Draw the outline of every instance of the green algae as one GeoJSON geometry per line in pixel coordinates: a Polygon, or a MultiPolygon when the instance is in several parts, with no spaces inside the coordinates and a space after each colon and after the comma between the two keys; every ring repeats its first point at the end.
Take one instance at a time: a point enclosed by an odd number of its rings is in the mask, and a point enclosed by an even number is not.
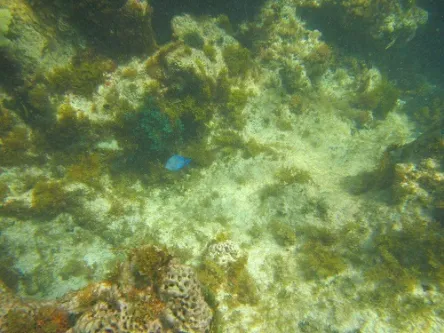
{"type": "Polygon", "coordinates": [[[290,246],[295,245],[297,240],[295,228],[291,226],[283,221],[276,219],[269,222],[267,227],[270,232],[277,243],[282,246],[290,246]]]}
{"type": "Polygon", "coordinates": [[[198,31],[191,31],[186,33],[182,36],[182,37],[185,44],[193,48],[202,50],[204,48],[205,42],[205,41],[198,31]]]}
{"type": "Polygon", "coordinates": [[[93,57],[86,53],[76,56],[70,64],[63,66],[54,68],[51,72],[47,74],[47,79],[51,88],[58,93],[63,93],[69,91],[83,96],[90,97],[97,88],[98,85],[104,82],[104,74],[112,70],[115,66],[109,60],[98,57],[93,57]]]}
{"type": "Polygon", "coordinates": [[[24,310],[18,309],[12,309],[7,312],[4,318],[4,327],[8,333],[25,333],[23,332],[32,333],[36,333],[35,319],[34,319],[32,314],[24,310]]]}
{"type": "Polygon", "coordinates": [[[312,182],[312,178],[309,172],[306,170],[295,167],[282,167],[275,173],[275,177],[278,182],[284,185],[299,184],[308,184],[312,182]]]}
{"type": "Polygon", "coordinates": [[[65,190],[64,185],[61,181],[47,180],[40,180],[35,185],[32,191],[32,203],[31,208],[36,214],[52,217],[67,210],[71,210],[74,206],[73,195],[69,193],[65,190]]]}
{"type": "Polygon", "coordinates": [[[231,44],[224,48],[222,54],[230,76],[245,76],[247,72],[251,69],[252,65],[252,61],[250,51],[240,45],[235,44],[231,44]]]}
{"type": "Polygon", "coordinates": [[[71,181],[76,181],[84,183],[94,188],[98,189],[102,187],[100,183],[100,178],[106,169],[102,163],[103,157],[98,153],[94,153],[87,155],[82,155],[78,157],[78,162],[71,165],[68,169],[67,175],[67,179],[71,181]]]}
{"type": "Polygon", "coordinates": [[[6,182],[0,181],[0,205],[3,201],[8,195],[10,191],[8,184],[6,182]]]}
{"type": "Polygon", "coordinates": [[[384,78],[377,86],[370,90],[360,93],[357,97],[356,103],[360,108],[373,110],[374,116],[380,119],[385,119],[388,113],[393,110],[396,105],[401,92],[396,86],[386,79],[384,78]]]}
{"type": "Polygon", "coordinates": [[[210,43],[206,43],[203,48],[203,51],[206,57],[210,59],[210,61],[215,62],[216,60],[217,51],[216,47],[212,44],[210,43]]]}
{"type": "Polygon", "coordinates": [[[130,262],[134,265],[134,269],[137,270],[140,281],[138,282],[141,283],[142,281],[151,285],[156,285],[160,277],[160,275],[168,265],[172,258],[172,257],[166,248],[151,245],[144,246],[132,249],[129,253],[129,258],[130,262]]]}

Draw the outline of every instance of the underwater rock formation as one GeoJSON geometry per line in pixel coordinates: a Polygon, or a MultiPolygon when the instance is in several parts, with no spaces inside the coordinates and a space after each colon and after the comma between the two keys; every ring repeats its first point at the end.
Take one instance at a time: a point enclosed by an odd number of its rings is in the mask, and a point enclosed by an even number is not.
{"type": "Polygon", "coordinates": [[[405,43],[413,39],[418,28],[426,24],[428,17],[428,13],[420,7],[416,6],[415,1],[383,0],[382,1],[362,0],[347,0],[343,1],[333,0],[297,0],[296,3],[303,7],[307,7],[312,8],[315,15],[319,15],[330,23],[336,24],[349,33],[364,36],[366,40],[373,40],[374,42],[381,43],[386,49],[397,43],[405,43]]]}
{"type": "Polygon", "coordinates": [[[391,183],[392,196],[394,201],[400,203],[407,202],[411,203],[418,202],[425,208],[430,209],[437,220],[444,224],[444,158],[444,138],[442,126],[438,127],[423,134],[415,140],[405,145],[388,149],[381,164],[385,166],[383,170],[385,174],[384,179],[388,179],[391,183]]]}

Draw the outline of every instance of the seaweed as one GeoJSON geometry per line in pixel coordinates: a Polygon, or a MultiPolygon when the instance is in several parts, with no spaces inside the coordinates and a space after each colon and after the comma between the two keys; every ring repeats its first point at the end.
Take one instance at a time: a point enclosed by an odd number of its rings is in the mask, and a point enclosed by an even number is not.
{"type": "Polygon", "coordinates": [[[252,67],[253,62],[252,61],[250,51],[240,45],[236,44],[231,44],[224,48],[222,54],[230,76],[245,76],[252,67]]]}
{"type": "Polygon", "coordinates": [[[296,234],[295,228],[284,222],[280,220],[273,220],[268,223],[268,229],[277,243],[282,246],[288,246],[295,245],[297,239],[296,234]]]}
{"type": "Polygon", "coordinates": [[[344,270],[347,266],[344,258],[338,251],[315,240],[307,241],[303,246],[304,255],[299,261],[300,267],[305,277],[310,280],[315,279],[324,279],[338,274],[344,270]]]}
{"type": "Polygon", "coordinates": [[[400,95],[400,90],[393,84],[389,81],[387,79],[383,78],[379,84],[371,90],[363,92],[358,95],[356,101],[357,106],[364,109],[369,109],[373,110],[374,116],[378,119],[384,119],[387,115],[397,104],[398,99],[400,95]]]}
{"type": "Polygon", "coordinates": [[[203,48],[203,51],[206,57],[210,59],[210,61],[215,62],[216,60],[217,51],[215,46],[213,44],[207,43],[206,43],[203,48]]]}
{"type": "Polygon", "coordinates": [[[63,93],[67,91],[72,91],[73,93],[85,96],[91,96],[95,91],[98,85],[104,82],[104,73],[114,70],[115,66],[111,61],[104,58],[91,56],[89,53],[81,53],[74,57],[73,61],[67,65],[55,68],[47,75],[47,79],[51,88],[59,93],[63,93]]]}
{"type": "Polygon", "coordinates": [[[200,282],[213,293],[217,293],[219,289],[224,283],[226,279],[226,274],[225,270],[213,261],[209,260],[204,260],[200,265],[197,271],[197,274],[200,282]]]}
{"type": "Polygon", "coordinates": [[[136,284],[140,285],[156,285],[159,279],[173,257],[169,253],[166,248],[150,245],[132,249],[129,254],[129,261],[132,263],[135,275],[137,278],[136,284]]]}
{"type": "Polygon", "coordinates": [[[2,181],[0,181],[0,205],[3,201],[8,195],[10,191],[8,184],[2,181]]]}
{"type": "Polygon", "coordinates": [[[304,241],[300,252],[301,254],[298,260],[302,272],[307,280],[324,279],[338,274],[347,268],[348,264],[347,256],[344,252],[343,240],[339,235],[344,231],[334,231],[324,227],[307,226],[296,228],[296,234],[304,241]]]}
{"type": "Polygon", "coordinates": [[[193,48],[202,50],[204,48],[205,42],[205,41],[201,35],[196,31],[192,31],[185,33],[183,36],[183,40],[186,45],[193,48]]]}
{"type": "Polygon", "coordinates": [[[230,89],[228,96],[228,100],[226,104],[226,112],[223,112],[223,114],[230,125],[235,129],[243,129],[246,123],[246,119],[243,114],[243,110],[245,107],[251,94],[252,93],[245,88],[241,88],[237,89],[230,89]]]}
{"type": "Polygon", "coordinates": [[[51,305],[47,305],[41,307],[37,310],[35,315],[36,331],[38,333],[63,333],[67,331],[70,327],[70,320],[68,312],[60,308],[51,305]]]}
{"type": "Polygon", "coordinates": [[[1,136],[8,132],[14,127],[15,123],[15,117],[13,116],[11,111],[4,107],[0,104],[0,136],[1,136]]]}
{"type": "Polygon", "coordinates": [[[77,204],[76,199],[76,193],[65,190],[63,182],[57,181],[39,180],[35,185],[32,191],[32,196],[31,209],[39,215],[53,217],[65,211],[71,211],[76,208],[77,204]]]}
{"type": "Polygon", "coordinates": [[[93,154],[81,156],[79,159],[78,163],[72,165],[68,168],[67,177],[68,179],[81,182],[91,186],[95,188],[101,188],[100,177],[104,171],[104,167],[102,164],[102,156],[97,153],[93,153],[93,154]]]}
{"type": "Polygon", "coordinates": [[[68,150],[73,154],[77,153],[86,149],[86,147],[91,145],[95,142],[92,138],[93,127],[89,119],[85,117],[69,104],[61,104],[58,109],[58,119],[48,130],[44,132],[48,146],[53,149],[58,150],[68,150]]]}
{"type": "Polygon", "coordinates": [[[279,182],[284,185],[299,184],[308,184],[312,182],[312,178],[309,172],[306,170],[295,167],[282,167],[275,173],[275,177],[279,182]]]}
{"type": "Polygon", "coordinates": [[[236,296],[236,301],[242,304],[247,304],[254,305],[258,303],[259,299],[256,283],[249,273],[246,266],[247,262],[247,257],[245,256],[239,259],[235,262],[229,264],[227,275],[228,283],[228,290],[231,294],[236,296]]]}
{"type": "Polygon", "coordinates": [[[3,322],[3,326],[8,333],[21,333],[25,332],[30,333],[37,333],[35,319],[32,314],[24,310],[18,309],[10,309],[4,317],[3,322]]]}

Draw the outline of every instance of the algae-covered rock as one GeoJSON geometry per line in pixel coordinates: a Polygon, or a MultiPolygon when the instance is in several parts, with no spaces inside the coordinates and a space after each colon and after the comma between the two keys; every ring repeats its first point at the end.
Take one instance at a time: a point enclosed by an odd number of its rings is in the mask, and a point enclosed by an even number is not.
{"type": "Polygon", "coordinates": [[[417,6],[414,1],[386,0],[377,1],[365,0],[347,0],[343,1],[331,0],[297,0],[296,2],[301,6],[307,8],[316,16],[321,19],[336,17],[336,19],[328,19],[329,24],[337,21],[338,26],[334,29],[342,29],[351,35],[364,37],[357,41],[358,43],[364,40],[372,40],[377,45],[381,45],[388,49],[396,43],[399,44],[406,43],[413,39],[419,27],[425,25],[428,19],[428,12],[417,6]]]}
{"type": "Polygon", "coordinates": [[[10,43],[9,39],[5,36],[8,33],[10,22],[11,24],[12,16],[8,9],[0,9],[0,48],[6,46],[10,43]]]}

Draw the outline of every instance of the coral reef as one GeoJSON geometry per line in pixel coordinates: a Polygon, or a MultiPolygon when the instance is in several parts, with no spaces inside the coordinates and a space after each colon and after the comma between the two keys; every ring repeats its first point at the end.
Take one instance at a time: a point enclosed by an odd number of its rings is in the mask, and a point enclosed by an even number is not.
{"type": "MultiPolygon", "coordinates": [[[[123,263],[118,273],[118,283],[114,284],[104,282],[93,284],[79,291],[67,295],[60,300],[43,302],[21,300],[13,295],[1,283],[0,288],[0,330],[5,333],[66,333],[121,332],[128,331],[136,333],[184,332],[205,333],[209,332],[213,316],[212,311],[203,298],[199,281],[192,269],[174,261],[162,262],[159,267],[161,273],[155,284],[143,284],[135,285],[135,281],[139,273],[136,268],[131,267],[130,262],[123,263]]],[[[145,256],[143,252],[151,247],[139,250],[132,260],[140,255],[145,256]]]]}
{"type": "Polygon", "coordinates": [[[237,244],[227,239],[216,239],[207,247],[201,266],[199,266],[198,275],[203,285],[209,289],[212,294],[217,294],[218,290],[223,290],[229,293],[233,296],[233,304],[256,304],[258,300],[257,287],[246,266],[248,260],[247,256],[243,254],[237,244]]]}
{"type": "Polygon", "coordinates": [[[172,262],[168,267],[162,280],[160,286],[160,297],[165,301],[169,311],[165,316],[165,320],[176,330],[180,331],[182,330],[196,332],[207,332],[210,326],[212,315],[212,311],[205,302],[200,289],[200,285],[194,272],[189,267],[172,262]]]}
{"type": "Polygon", "coordinates": [[[75,31],[77,28],[91,42],[99,46],[103,51],[114,54],[137,55],[145,53],[152,53],[157,47],[151,23],[152,10],[148,1],[125,0],[103,1],[96,1],[86,0],[78,1],[71,6],[67,6],[63,1],[57,1],[37,0],[32,2],[33,8],[37,9],[36,11],[51,17],[55,16],[64,18],[58,20],[59,28],[67,33],[75,31]]]}
{"type": "Polygon", "coordinates": [[[381,170],[380,179],[384,179],[386,183],[391,184],[392,198],[396,203],[419,202],[425,207],[432,210],[442,222],[442,203],[444,196],[443,188],[444,184],[443,164],[444,142],[442,133],[442,129],[438,127],[429,131],[408,144],[400,147],[393,147],[387,151],[381,162],[381,170]]]}
{"type": "MultiPolygon", "coordinates": [[[[151,26],[155,2],[142,0],[79,0],[74,2],[41,0],[2,0],[0,12],[0,52],[3,74],[0,81],[0,276],[0,332],[11,333],[169,332],[174,333],[309,331],[409,331],[413,326],[439,331],[444,322],[442,309],[444,185],[443,181],[442,92],[425,83],[417,83],[411,92],[385,62],[373,62],[372,53],[395,55],[425,22],[426,14],[411,1],[323,0],[265,1],[256,17],[246,17],[241,25],[231,25],[229,17],[199,17],[177,12],[171,22],[172,40],[158,48],[151,26]],[[164,164],[172,154],[190,157],[193,162],[181,173],[166,171],[164,164]],[[366,57],[341,45],[333,34],[355,46],[358,38],[365,42],[366,57]],[[313,18],[317,13],[334,19],[329,30],[313,18]],[[196,269],[180,264],[172,251],[196,269]],[[126,250],[129,259],[120,262],[126,250]],[[148,241],[157,245],[138,246],[148,241]]],[[[250,0],[238,3],[239,7],[251,5],[250,0]]],[[[250,7],[238,14],[251,13],[250,7]]]]}

